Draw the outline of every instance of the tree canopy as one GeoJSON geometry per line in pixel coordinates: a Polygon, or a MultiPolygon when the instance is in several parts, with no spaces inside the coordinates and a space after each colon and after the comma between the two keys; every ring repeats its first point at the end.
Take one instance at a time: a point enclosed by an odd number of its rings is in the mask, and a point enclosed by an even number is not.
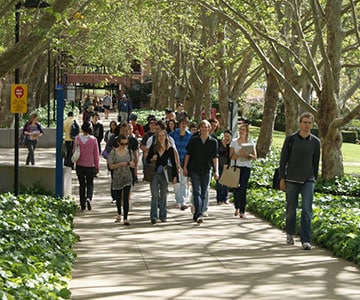
{"type": "Polygon", "coordinates": [[[315,116],[322,143],[322,175],[326,180],[343,174],[341,147],[341,127],[359,115],[360,57],[359,0],[312,0],[308,1],[292,0],[227,1],[223,0],[177,1],[126,0],[122,1],[100,0],[53,0],[45,1],[51,6],[44,8],[20,8],[20,41],[15,44],[14,33],[16,0],[4,0],[0,12],[0,78],[1,100],[0,104],[4,122],[9,121],[8,106],[4,86],[12,82],[13,70],[20,67],[21,80],[29,84],[34,103],[42,103],[45,96],[46,59],[48,51],[55,57],[61,56],[60,63],[69,68],[83,65],[102,66],[115,75],[129,72],[132,60],[151,62],[151,73],[153,85],[151,107],[162,109],[168,106],[174,107],[176,101],[182,101],[191,115],[197,117],[203,106],[208,113],[214,99],[219,100],[223,123],[227,125],[228,101],[242,102],[245,90],[255,84],[267,86],[264,102],[263,120],[258,145],[260,151],[264,156],[270,149],[272,132],[277,105],[280,98],[284,100],[287,132],[296,131],[296,117],[302,110],[311,111],[315,116]]]}

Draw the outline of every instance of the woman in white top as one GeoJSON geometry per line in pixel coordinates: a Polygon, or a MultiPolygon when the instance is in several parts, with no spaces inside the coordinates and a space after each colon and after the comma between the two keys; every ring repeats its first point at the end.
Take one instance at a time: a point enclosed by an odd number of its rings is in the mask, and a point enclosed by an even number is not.
{"type": "Polygon", "coordinates": [[[234,166],[235,165],[240,168],[240,175],[239,184],[240,186],[234,189],[234,194],[235,216],[240,216],[240,218],[245,218],[246,194],[248,182],[250,177],[251,165],[251,161],[256,159],[256,149],[255,145],[249,138],[249,124],[241,124],[239,128],[239,137],[231,141],[229,154],[231,161],[231,165],[234,166]]]}

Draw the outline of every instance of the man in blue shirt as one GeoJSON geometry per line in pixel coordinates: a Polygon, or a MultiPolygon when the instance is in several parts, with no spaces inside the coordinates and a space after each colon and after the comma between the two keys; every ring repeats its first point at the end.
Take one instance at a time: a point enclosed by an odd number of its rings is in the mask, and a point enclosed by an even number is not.
{"type": "Polygon", "coordinates": [[[185,156],[187,151],[186,149],[189,142],[192,136],[191,132],[187,129],[188,121],[186,116],[179,121],[179,128],[169,134],[174,140],[179,156],[180,163],[179,182],[175,185],[174,190],[175,194],[176,204],[182,211],[188,208],[186,204],[186,199],[188,195],[187,184],[187,177],[183,175],[183,168],[185,156]]]}

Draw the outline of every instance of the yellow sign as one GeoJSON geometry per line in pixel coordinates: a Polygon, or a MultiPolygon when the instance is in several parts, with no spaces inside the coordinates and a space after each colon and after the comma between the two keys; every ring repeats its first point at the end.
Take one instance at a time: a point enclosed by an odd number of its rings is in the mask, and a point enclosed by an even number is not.
{"type": "Polygon", "coordinates": [[[27,111],[27,85],[23,84],[12,84],[11,87],[11,105],[10,109],[11,113],[26,113],[27,111]]]}

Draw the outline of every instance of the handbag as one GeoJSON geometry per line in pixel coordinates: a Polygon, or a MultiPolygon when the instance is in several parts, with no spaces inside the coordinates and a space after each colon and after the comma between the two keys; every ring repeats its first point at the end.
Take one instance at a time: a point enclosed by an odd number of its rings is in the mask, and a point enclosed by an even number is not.
{"type": "Polygon", "coordinates": [[[151,162],[147,164],[145,169],[144,172],[144,181],[152,182],[151,181],[153,176],[155,172],[156,166],[156,161],[151,161],[151,162]]]}
{"type": "Polygon", "coordinates": [[[217,181],[221,184],[227,186],[231,188],[236,188],[239,186],[240,174],[241,169],[235,166],[224,165],[223,171],[219,180],[217,181]]]}
{"type": "Polygon", "coordinates": [[[102,156],[104,159],[108,159],[109,154],[107,150],[105,148],[102,152],[102,156]]]}
{"type": "Polygon", "coordinates": [[[80,147],[78,143],[78,139],[76,139],[75,142],[75,150],[73,154],[72,155],[71,159],[73,163],[76,163],[78,160],[80,156],[80,147]]]}

